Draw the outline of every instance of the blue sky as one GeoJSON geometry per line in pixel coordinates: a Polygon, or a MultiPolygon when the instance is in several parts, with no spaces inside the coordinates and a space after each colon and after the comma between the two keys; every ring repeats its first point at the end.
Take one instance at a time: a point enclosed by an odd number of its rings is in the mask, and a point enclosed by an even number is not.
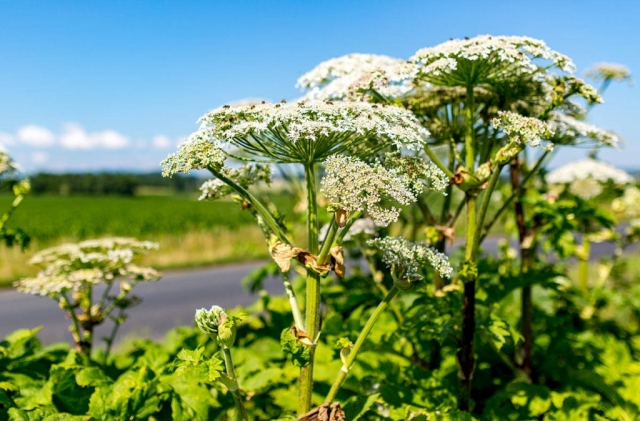
{"type": "MultiPolygon", "coordinates": [[[[196,129],[196,119],[211,108],[242,98],[291,99],[300,95],[294,84],[299,76],[323,60],[352,52],[375,53],[407,58],[421,47],[432,46],[449,39],[481,34],[522,35],[543,39],[554,49],[571,56],[578,66],[578,75],[595,62],[618,62],[640,74],[640,2],[628,1],[387,1],[60,1],[0,1],[0,140],[27,172],[40,171],[155,170],[166,155],[174,150],[177,142],[196,129]]],[[[628,142],[622,152],[606,151],[600,157],[625,168],[640,167],[640,88],[624,83],[611,85],[605,96],[606,103],[593,110],[591,122],[618,132],[628,142]]],[[[583,156],[586,150],[559,153],[556,164],[583,156]]]]}

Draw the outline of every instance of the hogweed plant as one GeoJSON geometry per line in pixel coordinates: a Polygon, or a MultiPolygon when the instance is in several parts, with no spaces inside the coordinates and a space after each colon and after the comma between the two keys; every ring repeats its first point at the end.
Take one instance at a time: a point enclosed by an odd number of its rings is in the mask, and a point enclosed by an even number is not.
{"type": "MultiPolygon", "coordinates": [[[[293,326],[283,332],[281,343],[293,362],[300,366],[298,414],[308,419],[332,413],[337,393],[357,358],[359,350],[380,314],[390,306],[404,330],[411,323],[392,299],[399,292],[425,282],[424,267],[434,268],[432,296],[449,306],[458,296],[462,311],[452,319],[457,340],[456,357],[461,386],[457,407],[464,411],[472,410],[472,378],[477,365],[473,342],[479,328],[482,337],[497,338],[492,345],[502,361],[529,382],[536,378],[533,363],[533,301],[531,279],[544,263],[535,253],[543,235],[551,234],[539,209],[556,206],[544,193],[546,167],[556,150],[566,147],[618,147],[617,135],[584,122],[591,105],[604,102],[601,95],[610,81],[626,78],[623,74],[597,70],[603,86],[598,90],[573,74],[575,66],[569,57],[551,49],[542,41],[525,37],[487,35],[448,42],[418,51],[408,60],[365,54],[352,54],[326,61],[297,80],[305,95],[299,102],[220,107],[202,116],[200,130],[162,163],[164,175],[207,168],[215,178],[202,186],[202,198],[220,198],[229,194],[254,215],[267,240],[271,255],[280,268],[292,312],[293,326]],[[333,272],[339,279],[346,275],[343,246],[360,247],[384,300],[374,309],[354,344],[347,337],[340,341],[343,366],[322,406],[311,411],[315,348],[320,336],[321,280],[333,272]],[[519,242],[519,269],[521,297],[520,334],[512,333],[514,353],[506,356],[501,348],[508,331],[492,311],[491,299],[477,279],[491,275],[480,272],[482,242],[497,222],[511,215],[519,242]],[[296,167],[304,176],[307,247],[292,243],[289,223],[279,210],[250,193],[251,184],[270,181],[270,165],[279,165],[286,180],[295,181],[296,167]],[[418,224],[424,228],[424,239],[392,237],[370,239],[349,232],[364,221],[363,216],[379,227],[413,224],[412,237],[419,237],[418,224]],[[446,244],[453,242],[459,216],[464,215],[464,257],[454,274],[445,256],[446,244]],[[298,262],[306,271],[305,306],[300,305],[289,279],[292,262],[298,262]],[[332,219],[319,236],[318,228],[323,206],[332,219]],[[379,281],[387,275],[394,281],[390,290],[379,281]],[[510,177],[506,187],[499,182],[506,171],[510,177]],[[476,306],[477,291],[482,291],[480,311],[476,306]],[[543,193],[531,188],[535,181],[543,193]],[[376,258],[387,267],[382,272],[376,258]],[[245,164],[227,165],[227,160],[245,164]],[[322,171],[320,184],[315,177],[322,171]]],[[[413,362],[437,369],[440,359],[440,342],[431,336],[429,344],[414,344],[413,362]],[[432,348],[430,362],[417,355],[416,346],[432,348]]],[[[438,313],[431,303],[428,312],[438,313]]]]}
{"type": "Polygon", "coordinates": [[[130,293],[138,282],[157,281],[161,275],[155,269],[136,264],[133,260],[159,247],[156,243],[126,238],[106,238],[85,241],[75,244],[67,244],[43,250],[35,254],[29,263],[41,269],[35,277],[22,279],[14,283],[19,292],[53,298],[72,322],[70,328],[77,351],[81,354],[87,364],[90,362],[92,350],[95,344],[94,331],[96,327],[109,319],[114,323],[110,336],[103,338],[106,343],[102,364],[106,363],[118,330],[127,317],[126,310],[142,302],[140,298],[130,293]],[[119,284],[119,293],[113,293],[113,288],[119,284]]]}
{"type": "Polygon", "coordinates": [[[13,194],[14,198],[9,208],[0,215],[0,239],[9,247],[14,245],[18,245],[24,249],[29,245],[29,236],[22,230],[18,228],[11,229],[7,227],[8,222],[12,215],[21,203],[26,195],[30,192],[30,184],[28,178],[22,178],[20,175],[20,168],[4,148],[0,143],[0,192],[7,190],[13,194]]]}
{"type": "MultiPolygon", "coordinates": [[[[418,205],[428,234],[435,233],[435,248],[444,252],[446,242],[453,239],[453,228],[459,215],[466,209],[465,257],[453,282],[464,283],[462,325],[458,351],[459,374],[462,383],[459,407],[468,412],[471,408],[471,379],[476,366],[473,343],[476,328],[475,307],[478,273],[479,247],[491,229],[507,210],[512,208],[520,244],[521,277],[532,271],[535,258],[535,238],[537,222],[524,214],[528,187],[545,168],[554,152],[554,147],[570,146],[617,147],[620,140],[615,134],[586,123],[584,119],[592,105],[603,102],[602,95],[610,81],[628,79],[629,71],[617,65],[596,65],[588,76],[604,81],[599,90],[572,74],[576,68],[569,57],[552,50],[542,41],[526,37],[485,35],[461,40],[451,40],[437,46],[419,50],[408,62],[383,56],[349,55],[326,61],[299,79],[298,86],[308,90],[307,96],[339,100],[402,105],[411,111],[431,135],[423,147],[424,153],[452,180],[439,213],[418,197],[418,205]],[[494,213],[489,214],[492,196],[503,170],[508,165],[512,190],[494,213]],[[453,211],[452,188],[461,191],[465,197],[453,211]]],[[[509,364],[532,380],[532,304],[531,285],[523,284],[521,326],[522,339],[522,356],[514,356],[509,364]]],[[[437,276],[434,280],[436,295],[446,284],[437,276]]],[[[433,342],[434,364],[438,363],[439,343],[433,342]]]]}
{"type": "MultiPolygon", "coordinates": [[[[181,146],[180,150],[163,161],[163,173],[167,176],[196,169],[208,169],[216,179],[203,186],[203,197],[217,198],[231,191],[246,208],[250,208],[266,236],[271,255],[282,271],[285,288],[289,297],[294,324],[290,333],[282,332],[285,348],[301,354],[292,360],[300,367],[298,412],[301,416],[311,412],[315,348],[320,334],[321,298],[321,280],[333,270],[339,278],[344,276],[344,259],[341,243],[351,226],[363,216],[368,215],[379,225],[387,225],[396,220],[402,206],[415,202],[418,196],[427,185],[442,192],[447,183],[446,176],[435,166],[401,156],[400,151],[414,151],[422,149],[429,133],[408,110],[394,106],[361,102],[301,101],[296,103],[260,104],[236,107],[224,106],[201,117],[202,127],[181,146]],[[304,248],[293,244],[280,217],[247,190],[250,184],[268,178],[248,175],[256,173],[267,174],[264,164],[292,164],[303,167],[306,195],[307,244],[304,248]],[[292,261],[298,261],[306,270],[306,297],[303,314],[288,277],[292,261]],[[320,186],[329,203],[326,208],[333,216],[324,238],[319,238],[319,207],[318,190],[320,186]],[[226,166],[226,158],[253,163],[239,169],[226,166]],[[321,167],[325,173],[319,185],[316,177],[321,167]],[[286,343],[286,338],[293,339],[297,344],[286,343]]],[[[342,372],[346,374],[361,345],[380,314],[398,291],[395,287],[387,295],[378,311],[374,312],[350,353],[351,363],[344,365],[342,372]]],[[[337,379],[327,401],[329,406],[345,376],[337,379]]],[[[442,268],[446,259],[443,255],[438,262],[442,268]]],[[[403,277],[397,282],[407,282],[403,277]]]]}

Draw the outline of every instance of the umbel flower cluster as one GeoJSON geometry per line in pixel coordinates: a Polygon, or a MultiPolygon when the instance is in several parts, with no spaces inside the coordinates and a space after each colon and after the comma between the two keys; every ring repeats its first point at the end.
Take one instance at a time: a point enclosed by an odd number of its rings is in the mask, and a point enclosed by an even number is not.
{"type": "MultiPolygon", "coordinates": [[[[227,178],[233,181],[245,189],[254,184],[261,182],[269,184],[271,181],[271,169],[269,166],[253,164],[245,165],[238,168],[231,169],[225,168],[222,174],[227,178]]],[[[225,183],[219,179],[212,179],[204,182],[200,188],[202,193],[198,200],[213,200],[222,198],[233,193],[233,190],[225,183]]]]}
{"type": "Polygon", "coordinates": [[[67,244],[44,250],[34,255],[29,263],[43,269],[35,277],[22,279],[14,284],[20,292],[55,298],[62,294],[83,290],[101,283],[111,282],[118,277],[127,278],[136,281],[154,281],[160,279],[160,274],[152,268],[137,265],[131,262],[136,258],[158,248],[157,243],[126,238],[104,238],[106,239],[90,240],[75,244],[67,244]]]}
{"type": "Polygon", "coordinates": [[[163,177],[170,177],[178,172],[188,173],[192,170],[205,169],[223,170],[226,157],[226,153],[222,150],[220,142],[215,139],[209,129],[203,129],[192,134],[180,147],[177,153],[170,154],[166,159],[161,162],[163,177]]]}
{"type": "Polygon", "coordinates": [[[368,241],[368,245],[380,251],[382,255],[382,261],[389,267],[398,279],[409,281],[418,281],[423,279],[422,268],[429,266],[433,267],[442,277],[449,278],[453,270],[449,263],[447,256],[429,247],[423,242],[412,242],[403,237],[387,237],[380,239],[373,239],[368,241]]]}
{"type": "Polygon", "coordinates": [[[564,139],[568,139],[573,144],[580,144],[592,142],[598,145],[614,147],[618,147],[619,141],[618,136],[611,132],[600,128],[565,114],[553,112],[551,115],[548,123],[554,131],[559,142],[564,143],[564,139]]]}
{"type": "Polygon", "coordinates": [[[631,175],[604,162],[592,159],[586,159],[569,163],[549,173],[546,178],[547,182],[552,184],[565,186],[569,192],[586,200],[591,199],[599,195],[603,189],[603,184],[609,183],[620,186],[633,183],[634,179],[631,175]]]}
{"type": "Polygon", "coordinates": [[[8,153],[0,143],[0,180],[11,177],[20,170],[17,164],[16,164],[8,153]]]}
{"type": "Polygon", "coordinates": [[[525,74],[535,73],[541,69],[537,61],[551,62],[553,66],[563,71],[571,73],[575,70],[575,65],[568,57],[550,49],[543,41],[527,37],[513,36],[497,36],[483,35],[468,39],[453,39],[433,47],[425,48],[417,51],[410,61],[419,66],[419,77],[438,85],[463,86],[482,84],[498,80],[504,80],[525,74]]]}
{"type": "Polygon", "coordinates": [[[349,212],[358,211],[367,212],[377,225],[384,226],[396,221],[401,209],[392,206],[387,208],[381,205],[386,201],[394,201],[402,205],[408,205],[416,201],[424,186],[423,180],[429,180],[434,190],[443,191],[448,183],[446,175],[437,167],[426,164],[417,165],[417,160],[400,161],[399,157],[393,158],[397,161],[391,168],[387,168],[377,161],[371,165],[357,158],[340,155],[334,155],[325,160],[325,169],[326,173],[321,182],[323,194],[333,203],[349,212]]]}
{"type": "Polygon", "coordinates": [[[587,72],[587,76],[595,79],[599,79],[620,81],[629,80],[631,77],[631,73],[629,69],[625,66],[619,64],[611,63],[597,63],[587,72]]]}
{"type": "Polygon", "coordinates": [[[321,63],[298,79],[296,86],[306,91],[302,99],[309,100],[315,99],[322,100],[356,100],[362,98],[362,91],[372,88],[386,97],[399,97],[405,95],[413,89],[412,82],[414,75],[415,67],[403,60],[383,55],[361,54],[356,53],[334,58],[321,63]]]}
{"type": "Polygon", "coordinates": [[[207,113],[200,119],[205,133],[213,139],[224,141],[240,149],[243,153],[280,163],[301,163],[320,162],[330,155],[348,150],[353,154],[368,155],[389,145],[414,150],[420,149],[424,144],[429,134],[419,123],[412,113],[399,107],[379,105],[359,102],[330,102],[308,101],[295,103],[264,104],[235,107],[224,106],[207,113]]]}
{"type": "Polygon", "coordinates": [[[491,124],[496,128],[500,128],[504,133],[508,135],[510,139],[520,144],[526,144],[533,147],[539,146],[542,139],[547,139],[553,136],[553,132],[547,124],[536,118],[526,117],[516,113],[507,111],[498,111],[498,117],[492,120],[491,124]]]}

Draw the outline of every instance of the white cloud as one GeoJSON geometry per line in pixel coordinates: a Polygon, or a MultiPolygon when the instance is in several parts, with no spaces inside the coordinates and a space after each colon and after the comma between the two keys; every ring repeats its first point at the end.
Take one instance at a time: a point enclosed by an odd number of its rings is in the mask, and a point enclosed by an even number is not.
{"type": "Polygon", "coordinates": [[[155,148],[162,149],[166,149],[172,146],[172,142],[170,138],[166,136],[162,135],[157,135],[152,139],[152,143],[155,148]]]}
{"type": "Polygon", "coordinates": [[[12,145],[15,143],[14,136],[10,135],[12,134],[4,133],[0,133],[0,145],[12,145]]]}
{"type": "Polygon", "coordinates": [[[36,152],[31,155],[31,160],[33,164],[40,165],[46,163],[49,159],[49,155],[43,152],[36,152]]]}
{"type": "Polygon", "coordinates": [[[33,125],[28,125],[20,128],[17,133],[17,137],[21,142],[31,146],[38,147],[48,147],[54,145],[56,140],[54,135],[52,132],[45,128],[33,125]]]}
{"type": "Polygon", "coordinates": [[[79,125],[74,123],[67,123],[64,127],[64,131],[59,139],[62,146],[69,149],[88,149],[99,148],[118,149],[126,147],[130,144],[129,139],[123,135],[113,130],[109,130],[100,132],[88,133],[79,125]]]}

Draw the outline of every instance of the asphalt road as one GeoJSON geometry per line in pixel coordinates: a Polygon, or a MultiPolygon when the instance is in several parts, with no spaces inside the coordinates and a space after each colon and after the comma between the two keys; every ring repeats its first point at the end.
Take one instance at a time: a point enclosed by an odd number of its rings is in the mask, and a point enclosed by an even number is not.
{"type": "MultiPolygon", "coordinates": [[[[255,301],[257,297],[243,290],[241,284],[242,278],[252,270],[259,267],[262,263],[252,263],[169,272],[158,282],[138,284],[134,290],[135,295],[142,297],[143,301],[140,305],[129,310],[129,318],[122,326],[118,336],[118,342],[133,337],[150,337],[156,339],[162,338],[167,331],[174,327],[192,324],[195,310],[204,307],[209,308],[213,303],[229,309],[238,305],[247,305],[255,301]]],[[[16,329],[43,326],[39,336],[44,343],[71,341],[71,336],[68,330],[69,321],[65,319],[56,302],[46,297],[31,296],[8,289],[0,292],[0,339],[16,329]]],[[[265,281],[265,289],[272,294],[283,294],[284,290],[279,278],[270,278],[265,281]]],[[[595,259],[613,250],[612,244],[593,244],[591,257],[595,259]]],[[[497,238],[488,238],[482,246],[487,253],[496,253],[497,238]]],[[[100,338],[109,334],[112,327],[106,323],[97,329],[95,338],[100,338]]]]}

